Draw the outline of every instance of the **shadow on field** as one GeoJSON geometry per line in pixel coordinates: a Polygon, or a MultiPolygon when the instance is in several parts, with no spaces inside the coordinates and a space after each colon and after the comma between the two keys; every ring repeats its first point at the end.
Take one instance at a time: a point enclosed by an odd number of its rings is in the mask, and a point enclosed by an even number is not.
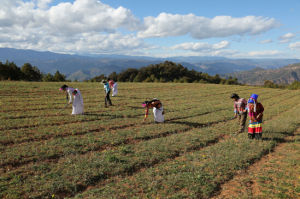
{"type": "Polygon", "coordinates": [[[295,140],[287,140],[283,138],[274,138],[276,139],[272,138],[262,138],[263,141],[276,141],[278,143],[294,143],[297,141],[295,140]]]}
{"type": "Polygon", "coordinates": [[[164,123],[172,123],[176,124],[185,125],[195,128],[205,127],[211,125],[215,123],[216,122],[207,123],[203,123],[191,122],[183,121],[185,122],[181,121],[167,121],[164,123]]]}
{"type": "Polygon", "coordinates": [[[271,138],[267,137],[263,137],[262,140],[265,141],[275,141],[279,143],[291,143],[296,141],[294,140],[288,140],[285,138],[289,136],[293,136],[295,135],[294,132],[281,132],[279,133],[271,133],[274,134],[278,134],[278,137],[271,138]],[[281,138],[280,136],[282,135],[285,136],[281,138]]]}
{"type": "Polygon", "coordinates": [[[91,116],[107,116],[107,114],[104,114],[100,113],[102,114],[98,113],[93,113],[85,112],[84,115],[91,116]]]}
{"type": "Polygon", "coordinates": [[[141,116],[139,115],[113,115],[101,113],[84,113],[84,115],[91,116],[107,117],[109,117],[109,119],[113,119],[124,118],[138,118],[141,116]]]}
{"type": "Polygon", "coordinates": [[[141,106],[142,107],[135,106],[126,106],[132,109],[145,109],[141,106]]]}

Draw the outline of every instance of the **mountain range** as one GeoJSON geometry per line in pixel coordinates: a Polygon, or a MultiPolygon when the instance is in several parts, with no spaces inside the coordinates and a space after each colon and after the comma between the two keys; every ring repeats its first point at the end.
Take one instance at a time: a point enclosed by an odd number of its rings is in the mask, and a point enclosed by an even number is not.
{"type": "Polygon", "coordinates": [[[30,63],[34,66],[36,66],[44,73],[53,73],[57,70],[64,74],[66,74],[68,79],[82,81],[103,74],[107,75],[113,72],[117,72],[118,73],[128,68],[139,68],[153,64],[157,64],[166,61],[172,61],[194,70],[199,71],[213,75],[218,74],[223,76],[228,73],[236,75],[238,77],[245,77],[242,75],[237,75],[241,72],[260,68],[264,70],[271,69],[277,69],[284,66],[295,63],[299,63],[300,59],[231,59],[223,57],[199,57],[195,56],[185,57],[176,57],[160,58],[141,56],[111,55],[75,55],[55,53],[46,51],[47,52],[42,52],[38,51],[8,48],[0,48],[0,61],[3,62],[8,61],[16,63],[19,67],[26,63],[30,63]]]}
{"type": "Polygon", "coordinates": [[[255,68],[249,71],[237,72],[230,74],[225,75],[228,77],[230,76],[238,78],[239,82],[242,83],[250,85],[263,85],[266,80],[269,80],[277,84],[290,84],[295,81],[300,81],[300,63],[296,63],[298,64],[292,64],[276,69],[272,69],[266,70],[262,68],[255,68]]]}

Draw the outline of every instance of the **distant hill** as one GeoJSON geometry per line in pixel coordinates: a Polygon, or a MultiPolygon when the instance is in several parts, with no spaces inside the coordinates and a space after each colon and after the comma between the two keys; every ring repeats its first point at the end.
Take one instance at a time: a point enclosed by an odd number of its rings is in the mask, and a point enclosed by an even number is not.
{"type": "Polygon", "coordinates": [[[94,77],[103,74],[108,75],[113,72],[120,72],[125,70],[128,68],[139,68],[153,64],[157,64],[166,61],[172,61],[181,64],[191,70],[192,69],[213,75],[218,74],[222,75],[223,74],[249,70],[259,67],[266,69],[282,67],[286,65],[300,62],[300,60],[294,59],[230,59],[222,57],[198,57],[194,56],[186,57],[180,57],[158,58],[142,56],[110,55],[76,55],[62,54],[50,52],[42,52],[31,50],[27,50],[7,48],[0,48],[0,61],[4,62],[7,60],[11,62],[15,62],[18,66],[22,66],[26,62],[30,63],[34,66],[36,66],[44,73],[53,73],[57,70],[64,74],[66,74],[68,79],[74,80],[76,79],[80,81],[94,77]]]}
{"type": "Polygon", "coordinates": [[[265,80],[269,80],[272,81],[277,84],[290,84],[295,81],[300,81],[300,63],[296,63],[298,64],[291,64],[284,67],[278,69],[274,69],[266,70],[262,68],[256,68],[249,71],[238,72],[225,75],[228,77],[230,76],[238,78],[239,82],[242,83],[252,85],[263,85],[265,80]]]}

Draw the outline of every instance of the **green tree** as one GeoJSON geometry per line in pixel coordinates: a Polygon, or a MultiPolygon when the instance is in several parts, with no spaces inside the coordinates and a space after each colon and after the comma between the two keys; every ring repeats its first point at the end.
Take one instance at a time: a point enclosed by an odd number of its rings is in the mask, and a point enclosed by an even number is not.
{"type": "Polygon", "coordinates": [[[47,82],[54,82],[55,81],[53,75],[51,73],[47,73],[49,74],[43,75],[42,80],[42,81],[47,82]]]}
{"type": "Polygon", "coordinates": [[[115,81],[118,81],[118,76],[116,72],[112,72],[108,77],[108,79],[111,79],[115,81]]]}
{"type": "Polygon", "coordinates": [[[62,82],[66,81],[66,76],[62,74],[57,70],[53,77],[54,81],[58,82],[62,82]]]}
{"type": "Polygon", "coordinates": [[[21,71],[19,67],[13,62],[6,61],[6,62],[4,65],[1,61],[0,64],[0,80],[18,80],[22,79],[23,76],[21,71]]]}
{"type": "Polygon", "coordinates": [[[37,67],[33,66],[29,63],[25,63],[21,68],[21,72],[22,72],[24,76],[23,79],[29,81],[40,81],[42,79],[42,75],[40,71],[37,67]]]}

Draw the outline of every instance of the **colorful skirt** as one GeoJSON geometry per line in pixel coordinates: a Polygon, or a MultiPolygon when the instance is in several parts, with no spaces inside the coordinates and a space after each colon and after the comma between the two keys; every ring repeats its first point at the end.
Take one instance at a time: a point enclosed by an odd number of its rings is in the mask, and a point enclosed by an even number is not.
{"type": "Polygon", "coordinates": [[[260,133],[262,133],[262,122],[254,122],[250,123],[249,121],[248,132],[249,134],[260,133]]]}

